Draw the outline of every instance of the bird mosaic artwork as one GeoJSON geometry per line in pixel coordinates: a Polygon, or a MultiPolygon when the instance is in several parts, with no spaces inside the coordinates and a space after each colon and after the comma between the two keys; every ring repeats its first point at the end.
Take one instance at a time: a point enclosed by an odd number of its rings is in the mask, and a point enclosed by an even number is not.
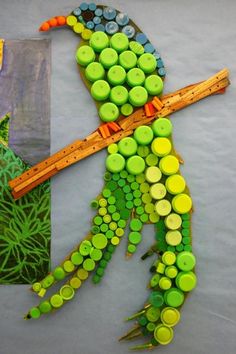
{"type": "Polygon", "coordinates": [[[101,282],[111,261],[114,252],[124,237],[126,228],[129,228],[127,244],[127,258],[131,258],[142,240],[142,229],[144,224],[153,224],[153,246],[143,255],[142,260],[152,255],[154,259],[148,284],[150,294],[134,315],[130,315],[126,320],[135,321],[134,327],[119,340],[128,340],[143,337],[145,343],[131,348],[137,350],[154,348],[159,345],[168,345],[174,337],[174,328],[180,320],[182,307],[187,296],[197,286],[197,277],[195,273],[196,259],[192,247],[191,217],[193,210],[192,199],[184,177],[180,174],[180,166],[183,162],[179,154],[175,151],[172,138],[172,124],[168,116],[175,111],[214,93],[223,93],[229,82],[226,68],[205,82],[192,85],[168,95],[163,95],[164,81],[166,72],[160,55],[148,38],[130,18],[128,14],[120,12],[113,8],[89,3],[82,3],[69,15],[52,18],[41,25],[40,31],[45,32],[55,27],[69,26],[74,33],[80,37],[80,42],[75,55],[81,77],[97,106],[100,124],[97,130],[84,140],[75,142],[43,162],[37,165],[9,183],[14,197],[19,198],[36,186],[66,167],[107,146],[107,155],[105,163],[104,186],[100,194],[90,202],[95,214],[88,234],[71,252],[63,261],[44,278],[32,284],[32,291],[44,298],[51,287],[60,282],[64,282],[59,290],[28,311],[25,319],[37,319],[46,314],[57,311],[74,298],[76,293],[91,274],[94,285],[101,282]]]}

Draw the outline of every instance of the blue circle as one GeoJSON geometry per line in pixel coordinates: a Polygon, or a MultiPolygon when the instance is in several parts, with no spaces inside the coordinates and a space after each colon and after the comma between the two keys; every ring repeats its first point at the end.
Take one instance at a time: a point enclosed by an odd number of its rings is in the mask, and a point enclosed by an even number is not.
{"type": "Polygon", "coordinates": [[[103,10],[100,8],[96,8],[95,13],[95,15],[101,17],[103,13],[103,10]]]}
{"type": "Polygon", "coordinates": [[[114,8],[110,7],[106,7],[105,9],[104,7],[103,14],[104,18],[108,20],[113,20],[116,16],[116,10],[114,8]]]}
{"type": "Polygon", "coordinates": [[[160,53],[157,51],[156,50],[153,54],[156,59],[160,59],[161,57],[160,53]]]}
{"type": "Polygon", "coordinates": [[[166,71],[164,67],[163,67],[159,69],[158,70],[158,74],[161,76],[165,76],[166,75],[166,71]]]}
{"type": "Polygon", "coordinates": [[[135,30],[133,26],[129,25],[126,25],[128,26],[123,27],[122,32],[129,38],[133,38],[135,34],[135,30]]]}
{"type": "Polygon", "coordinates": [[[86,23],[86,27],[89,29],[93,29],[94,27],[94,22],[93,21],[89,21],[86,23]]]}
{"type": "Polygon", "coordinates": [[[97,16],[96,15],[93,19],[94,24],[100,24],[101,22],[101,18],[97,16]]]}
{"type": "Polygon", "coordinates": [[[119,13],[116,17],[116,23],[117,21],[118,25],[123,26],[127,25],[129,22],[129,18],[127,14],[123,13],[119,13]]]}
{"type": "Polygon", "coordinates": [[[95,26],[95,31],[100,31],[105,32],[105,28],[103,24],[99,24],[95,26]]]}
{"type": "Polygon", "coordinates": [[[137,33],[136,38],[135,36],[136,41],[143,45],[144,45],[147,41],[148,40],[146,35],[143,33],[137,33]]]}
{"type": "Polygon", "coordinates": [[[96,4],[94,3],[90,3],[88,6],[89,10],[94,11],[96,10],[96,4]]]}
{"type": "Polygon", "coordinates": [[[105,31],[110,35],[112,35],[116,33],[119,29],[119,27],[117,23],[113,21],[110,21],[106,23],[105,27],[105,31]]]}
{"type": "Polygon", "coordinates": [[[88,9],[88,4],[84,2],[80,4],[80,8],[83,12],[84,11],[88,9]]]}
{"type": "Polygon", "coordinates": [[[152,53],[156,50],[155,49],[151,43],[149,42],[144,45],[144,49],[146,53],[152,53]]]}
{"type": "Polygon", "coordinates": [[[158,59],[160,60],[157,60],[157,66],[158,68],[162,68],[164,65],[162,59],[158,59]]]}
{"type": "Polygon", "coordinates": [[[81,9],[79,7],[77,8],[73,11],[73,13],[75,16],[79,16],[81,13],[81,9]]]}

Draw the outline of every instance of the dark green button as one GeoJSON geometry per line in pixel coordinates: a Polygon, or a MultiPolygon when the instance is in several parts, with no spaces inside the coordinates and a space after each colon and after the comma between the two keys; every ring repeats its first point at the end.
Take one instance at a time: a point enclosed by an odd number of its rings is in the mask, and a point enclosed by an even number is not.
{"type": "Polygon", "coordinates": [[[162,293],[158,291],[152,291],[149,297],[149,301],[150,303],[153,307],[158,308],[162,306],[164,302],[164,299],[162,293]]]}
{"type": "Polygon", "coordinates": [[[53,275],[56,280],[60,280],[64,279],[66,275],[64,269],[61,267],[56,267],[53,273],[53,275]]]}
{"type": "Polygon", "coordinates": [[[43,301],[43,302],[39,304],[39,309],[41,313],[47,313],[51,311],[52,307],[49,301],[43,301]]]}

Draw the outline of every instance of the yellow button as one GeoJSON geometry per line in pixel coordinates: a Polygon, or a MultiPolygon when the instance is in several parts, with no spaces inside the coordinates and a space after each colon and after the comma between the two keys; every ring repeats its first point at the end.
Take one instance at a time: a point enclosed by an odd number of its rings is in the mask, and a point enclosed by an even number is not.
{"type": "Polygon", "coordinates": [[[157,213],[161,216],[167,216],[171,211],[171,205],[169,201],[165,199],[163,199],[156,202],[155,207],[157,213]]]}
{"type": "Polygon", "coordinates": [[[71,27],[75,25],[77,22],[77,18],[75,16],[71,15],[67,17],[66,20],[67,25],[71,26],[71,27]]]}
{"type": "Polygon", "coordinates": [[[166,179],[166,187],[169,193],[173,194],[177,194],[181,193],[185,190],[186,184],[185,179],[180,175],[176,174],[171,176],[166,179]]]}
{"type": "Polygon", "coordinates": [[[151,166],[146,169],[145,178],[149,183],[155,183],[159,181],[161,179],[162,175],[162,174],[159,168],[155,166],[151,166]]]}
{"type": "Polygon", "coordinates": [[[161,345],[165,345],[169,344],[172,340],[174,335],[173,332],[172,328],[161,324],[157,326],[154,332],[154,337],[158,343],[159,342],[161,345]]]}
{"type": "Polygon", "coordinates": [[[161,313],[161,320],[165,325],[170,327],[174,326],[179,322],[180,318],[180,312],[175,308],[171,307],[167,307],[163,309],[161,313]]]}
{"type": "Polygon", "coordinates": [[[161,277],[160,281],[159,282],[159,286],[162,290],[166,290],[170,289],[172,284],[171,280],[167,277],[161,277]]]}
{"type": "Polygon", "coordinates": [[[92,35],[93,32],[92,31],[88,29],[85,29],[83,30],[81,35],[82,39],[87,40],[89,40],[92,35]]]}
{"type": "Polygon", "coordinates": [[[162,261],[164,264],[170,266],[168,265],[173,265],[176,261],[176,257],[175,253],[170,251],[167,251],[163,253],[162,257],[162,261]]]}
{"type": "Polygon", "coordinates": [[[84,25],[81,23],[78,22],[73,26],[73,30],[74,32],[79,34],[83,32],[84,28],[84,25]]]}
{"type": "Polygon", "coordinates": [[[172,213],[168,215],[165,219],[165,223],[166,227],[170,229],[171,230],[175,230],[179,229],[182,223],[182,219],[181,218],[178,214],[174,213],[172,213]]]}
{"type": "Polygon", "coordinates": [[[184,194],[179,194],[174,197],[172,201],[172,205],[174,210],[175,211],[180,214],[184,214],[187,213],[191,210],[192,206],[192,200],[188,195],[183,193],[184,194]]]}
{"type": "Polygon", "coordinates": [[[171,175],[176,174],[179,169],[179,163],[178,159],[174,156],[173,155],[169,155],[162,158],[159,163],[160,170],[161,170],[163,174],[167,175],[171,175]]]}
{"type": "Polygon", "coordinates": [[[166,234],[166,238],[165,236],[167,244],[172,246],[176,246],[180,244],[182,240],[182,236],[180,232],[177,230],[173,231],[168,231],[166,234]]]}
{"type": "Polygon", "coordinates": [[[162,157],[168,155],[170,152],[172,147],[171,144],[170,140],[166,138],[158,137],[153,140],[151,147],[153,153],[158,156],[162,157]]]}
{"type": "Polygon", "coordinates": [[[120,239],[116,236],[114,236],[113,238],[112,236],[111,243],[115,246],[116,246],[120,243],[120,239]]]}
{"type": "Polygon", "coordinates": [[[150,194],[153,199],[158,199],[156,200],[162,199],[164,198],[166,194],[166,190],[165,186],[161,183],[156,183],[152,185],[150,189],[150,194]]]}

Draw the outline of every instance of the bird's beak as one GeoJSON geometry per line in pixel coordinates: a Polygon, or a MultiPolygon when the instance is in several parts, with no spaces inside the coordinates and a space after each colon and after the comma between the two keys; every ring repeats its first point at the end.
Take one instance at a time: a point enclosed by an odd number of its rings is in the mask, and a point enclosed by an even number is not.
{"type": "Polygon", "coordinates": [[[48,31],[53,28],[57,27],[61,27],[66,25],[66,20],[67,16],[57,16],[55,17],[54,17],[41,24],[39,31],[48,31]]]}

